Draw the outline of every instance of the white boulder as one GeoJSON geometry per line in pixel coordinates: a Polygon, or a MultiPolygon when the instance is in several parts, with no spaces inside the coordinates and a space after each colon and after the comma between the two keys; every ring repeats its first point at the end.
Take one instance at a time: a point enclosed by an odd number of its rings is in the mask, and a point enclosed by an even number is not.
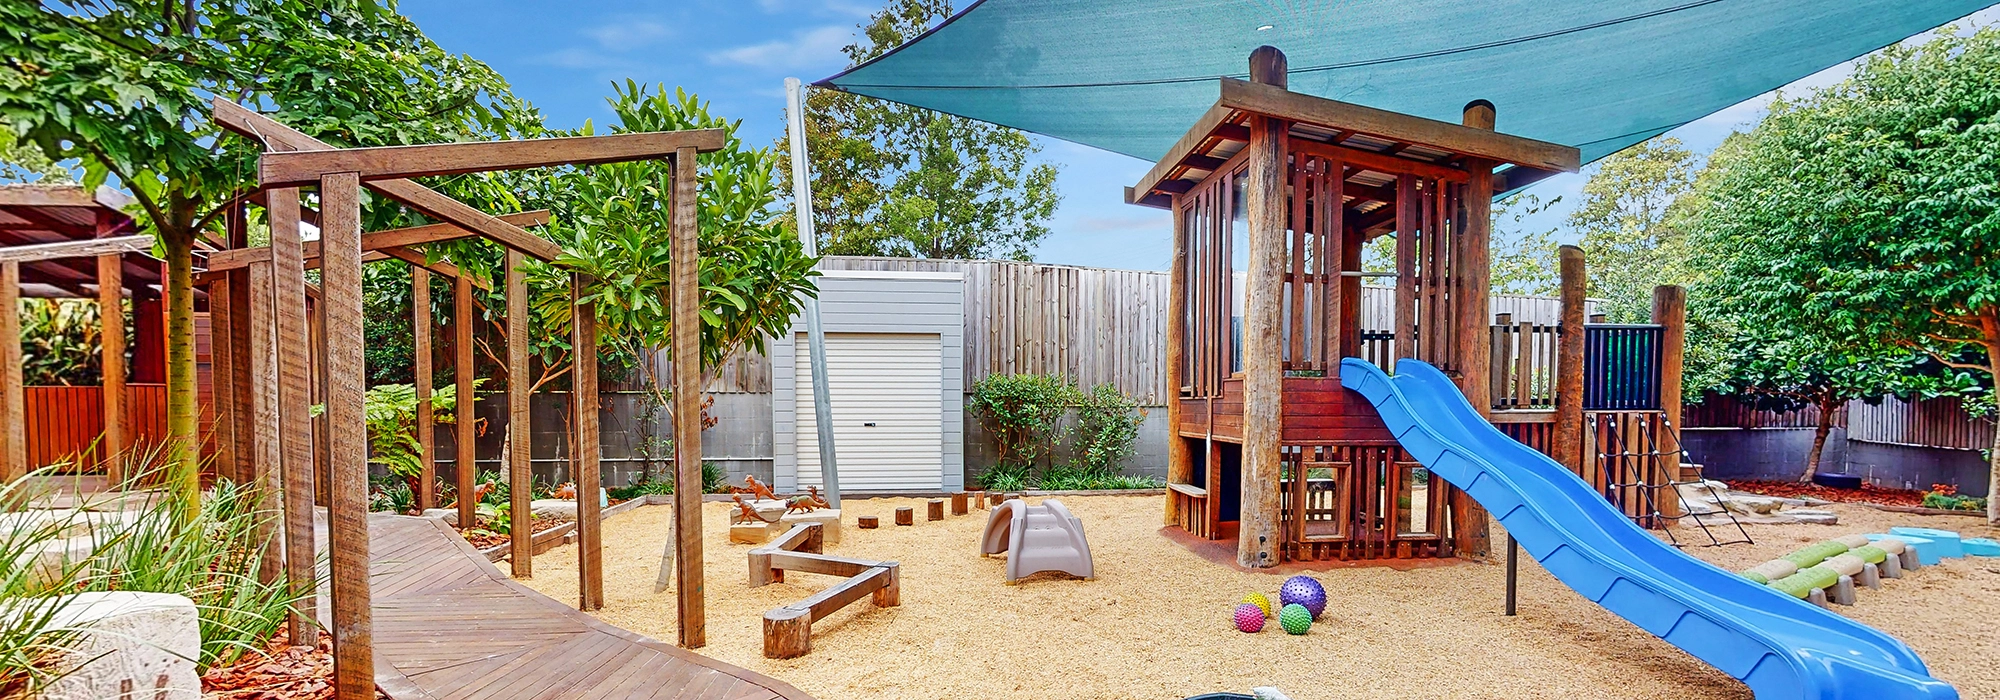
{"type": "Polygon", "coordinates": [[[194,699],[201,697],[200,679],[196,671],[201,643],[197,610],[191,599],[175,594],[121,591],[80,593],[71,597],[52,619],[53,626],[81,630],[69,648],[59,656],[55,667],[65,674],[44,690],[47,700],[97,700],[102,698],[141,697],[165,700],[194,699]]]}

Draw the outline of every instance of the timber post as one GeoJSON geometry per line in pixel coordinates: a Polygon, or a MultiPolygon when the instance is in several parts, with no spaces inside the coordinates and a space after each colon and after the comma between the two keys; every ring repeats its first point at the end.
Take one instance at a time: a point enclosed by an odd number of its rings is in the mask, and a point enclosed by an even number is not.
{"type": "MultiPolygon", "coordinates": [[[[1191,456],[1188,444],[1180,434],[1181,416],[1181,389],[1185,382],[1183,366],[1186,340],[1187,288],[1187,245],[1185,233],[1185,215],[1181,207],[1175,205],[1172,210],[1172,255],[1170,267],[1170,296],[1167,310],[1168,324],[1165,352],[1166,395],[1161,398],[1166,402],[1167,444],[1167,483],[1172,484],[1189,484],[1192,478],[1191,456]]],[[[1164,525],[1173,526],[1180,522],[1180,505],[1174,493],[1170,490],[1165,495],[1164,525]]],[[[984,499],[982,494],[979,507],[984,508],[984,499]]]]}
{"type": "Polygon", "coordinates": [[[248,401],[239,401],[238,408],[248,420],[246,474],[250,479],[254,504],[256,540],[264,543],[258,574],[260,580],[268,584],[287,574],[278,536],[280,484],[278,477],[283,461],[281,435],[283,431],[279,391],[279,351],[277,343],[272,268],[268,261],[249,265],[245,288],[236,297],[240,303],[234,319],[247,346],[242,353],[238,387],[247,391],[248,401]]]}
{"type": "MultiPolygon", "coordinates": [[[[532,473],[530,459],[531,444],[529,403],[531,387],[528,353],[528,326],[529,318],[523,253],[509,248],[504,255],[506,321],[507,403],[508,415],[506,456],[510,487],[510,570],[514,579],[532,578],[533,560],[532,473]]],[[[578,529],[580,542],[584,533],[583,510],[585,501],[595,504],[595,497],[587,499],[583,496],[581,477],[578,473],[578,529]]],[[[581,372],[586,358],[582,347],[573,344],[576,373],[572,376],[573,386],[580,388],[581,372]]],[[[584,565],[579,571],[586,577],[582,592],[585,603],[580,609],[591,611],[589,579],[592,572],[584,565]]],[[[573,443],[573,454],[579,452],[580,443],[573,443]]],[[[580,431],[581,421],[573,424],[580,431]]]]}
{"type": "Polygon", "coordinates": [[[27,473],[25,425],[25,396],[22,353],[19,295],[20,271],[18,261],[8,260],[0,263],[0,479],[10,483],[27,473]]]}
{"type": "MultiPolygon", "coordinates": [[[[591,280],[572,275],[572,385],[573,435],[571,455],[577,489],[577,539],[579,552],[580,610],[591,611],[602,608],[604,601],[602,567],[600,481],[598,371],[598,334],[594,305],[581,302],[591,280]]],[[[527,409],[525,396],[520,409],[525,423],[527,409]]],[[[523,451],[521,459],[525,471],[526,455],[523,451]]]]}
{"type": "Polygon", "coordinates": [[[1583,379],[1586,272],[1584,252],[1576,246],[1564,245],[1559,250],[1561,318],[1558,333],[1555,392],[1556,396],[1556,410],[1552,449],[1556,460],[1574,473],[1583,474],[1583,444],[1585,428],[1583,420],[1583,379]]]}
{"type": "Polygon", "coordinates": [[[371,700],[375,697],[367,498],[366,427],[363,411],[365,373],[360,245],[360,183],[357,173],[324,174],[320,184],[324,347],[328,393],[324,398],[331,474],[329,516],[336,697],[342,700],[371,700]]]}
{"type": "Polygon", "coordinates": [[[472,286],[469,278],[462,275],[454,279],[454,309],[453,314],[455,399],[453,409],[455,438],[454,443],[454,480],[457,497],[458,526],[462,531],[476,526],[476,500],[475,495],[476,462],[475,425],[477,420],[476,407],[477,401],[475,384],[476,368],[473,347],[473,313],[472,286]]]}
{"type": "Polygon", "coordinates": [[[673,183],[671,205],[671,321],[674,370],[674,447],[676,472],[675,519],[679,645],[690,649],[706,646],[704,563],[701,512],[703,478],[701,443],[701,395],[703,370],[701,354],[698,275],[697,167],[695,147],[678,148],[672,160],[673,183]]]}
{"type": "Polygon", "coordinates": [[[1687,289],[1677,285],[1663,285],[1655,287],[1652,305],[1652,322],[1662,326],[1660,361],[1660,405],[1672,429],[1677,433],[1681,427],[1683,403],[1687,289]]]}
{"type": "MultiPolygon", "coordinates": [[[[1238,545],[1238,564],[1248,567],[1270,567],[1279,563],[1282,539],[1280,512],[1282,457],[1284,283],[1286,212],[1287,122],[1259,114],[1253,118],[1249,135],[1247,177],[1248,258],[1242,339],[1243,357],[1243,423],[1241,516],[1238,545]]],[[[1286,56],[1274,47],[1262,46],[1251,52],[1250,75],[1252,82],[1284,88],[1287,82],[1286,56]]]]}
{"type": "Polygon", "coordinates": [[[273,266],[272,300],[276,314],[276,330],[279,347],[279,418],[290,428],[280,431],[281,459],[278,467],[284,495],[286,577],[289,588],[298,598],[287,621],[292,644],[311,647],[317,644],[318,630],[311,616],[317,612],[316,544],[314,503],[316,483],[312,441],[299,428],[318,424],[310,415],[313,374],[312,351],[298,352],[296,348],[313,337],[307,322],[298,190],[283,188],[266,191],[266,217],[269,226],[273,266]]]}
{"type": "MultiPolygon", "coordinates": [[[[1492,417],[1492,346],[1489,320],[1491,207],[1494,162],[1480,158],[1467,158],[1465,166],[1469,176],[1462,199],[1465,212],[1453,249],[1458,255],[1454,271],[1458,286],[1453,292],[1458,298],[1456,320],[1460,325],[1456,338],[1461,387],[1472,407],[1483,419],[1492,417]]],[[[1459,554],[1474,559],[1484,559],[1491,553],[1487,512],[1461,488],[1452,490],[1459,554]]],[[[1486,131],[1495,130],[1496,116],[1494,105],[1484,100],[1476,100],[1463,107],[1462,125],[1486,131]]]]}
{"type": "MultiPolygon", "coordinates": [[[[125,313],[123,299],[122,254],[104,254],[96,257],[101,348],[100,353],[102,408],[104,429],[101,448],[102,463],[109,483],[115,487],[124,483],[123,460],[126,442],[124,401],[126,389],[125,335],[125,313]]],[[[101,212],[99,229],[103,231],[105,214],[101,212]]]]}
{"type": "Polygon", "coordinates": [[[420,481],[416,494],[420,511],[437,507],[436,478],[436,440],[433,398],[435,375],[429,270],[419,265],[411,265],[413,348],[413,388],[416,405],[415,421],[419,445],[420,481]]]}

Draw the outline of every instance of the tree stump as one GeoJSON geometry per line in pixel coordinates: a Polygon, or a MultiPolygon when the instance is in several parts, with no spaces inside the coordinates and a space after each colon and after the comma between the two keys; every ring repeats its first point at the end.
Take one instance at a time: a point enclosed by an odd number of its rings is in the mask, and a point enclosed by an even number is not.
{"type": "Polygon", "coordinates": [[[782,607],[765,612],[764,620],[764,656],[772,659],[795,658],[809,653],[811,649],[811,614],[809,610],[782,607]]]}
{"type": "Polygon", "coordinates": [[[939,521],[944,519],[945,515],[945,504],[943,499],[930,499],[927,503],[927,521],[939,521]]]}
{"type": "Polygon", "coordinates": [[[879,520],[878,516],[871,515],[857,516],[857,526],[861,529],[875,529],[879,527],[879,520]]]}
{"type": "Polygon", "coordinates": [[[909,526],[914,524],[914,512],[912,507],[898,507],[895,511],[895,521],[898,526],[909,526]]]}
{"type": "Polygon", "coordinates": [[[972,492],[972,496],[975,507],[981,510],[985,510],[988,506],[987,499],[987,493],[982,490],[972,492]]]}
{"type": "Polygon", "coordinates": [[[968,494],[963,492],[951,494],[951,515],[964,515],[968,513],[968,494]]]}

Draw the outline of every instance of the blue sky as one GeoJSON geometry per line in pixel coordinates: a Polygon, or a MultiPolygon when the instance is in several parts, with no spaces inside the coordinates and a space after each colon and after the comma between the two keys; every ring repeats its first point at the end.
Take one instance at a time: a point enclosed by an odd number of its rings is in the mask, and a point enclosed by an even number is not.
{"type": "MultiPolygon", "coordinates": [[[[608,3],[535,0],[403,0],[398,7],[444,48],[484,60],[511,81],[516,93],[536,103],[555,127],[572,127],[610,116],[605,101],[615,80],[680,86],[712,102],[715,113],[742,120],[745,140],[767,145],[783,134],[783,77],[794,76],[810,82],[836,73],[847,65],[840,48],[856,39],[857,25],[879,6],[872,0],[682,0],[608,3]]],[[[1049,235],[1035,251],[1038,261],[1133,269],[1164,269],[1170,253],[1166,212],[1123,204],[1121,189],[1137,180],[1151,163],[1057,140],[1038,138],[1044,158],[1063,166],[1058,184],[1063,200],[1049,235]]],[[[1697,151],[1707,152],[1731,131],[1755,123],[1771,97],[1763,95],[1671,132],[1697,151]]],[[[1579,197],[1586,174],[1554,177],[1530,189],[1545,199],[1562,196],[1565,202],[1526,223],[1535,228],[1557,227],[1579,197]]],[[[1785,88],[1791,92],[1836,81],[1852,68],[1843,63],[1785,88]]],[[[1977,24],[2000,20],[2000,10],[1990,8],[1974,15],[1977,24]]]]}

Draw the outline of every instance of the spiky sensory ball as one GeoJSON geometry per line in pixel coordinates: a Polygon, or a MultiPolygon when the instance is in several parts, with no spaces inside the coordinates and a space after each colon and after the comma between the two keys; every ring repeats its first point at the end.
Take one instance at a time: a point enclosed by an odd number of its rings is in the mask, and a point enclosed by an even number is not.
{"type": "Polygon", "coordinates": [[[1306,634],[1312,625],[1313,619],[1312,615],[1304,606],[1297,604],[1286,604],[1282,609],[1279,615],[1280,624],[1287,633],[1294,635],[1301,635],[1306,634]]]}
{"type": "Polygon", "coordinates": [[[1308,576],[1300,575],[1288,578],[1283,584],[1280,590],[1280,605],[1297,604],[1303,606],[1309,613],[1312,619],[1318,619],[1325,609],[1327,602],[1326,592],[1318,581],[1308,576]]]}
{"type": "Polygon", "coordinates": [[[1257,605],[1250,603],[1242,603],[1237,606],[1234,612],[1234,622],[1239,631],[1247,633],[1254,633],[1259,632],[1263,629],[1265,622],[1265,616],[1263,612],[1257,605]]]}
{"type": "Polygon", "coordinates": [[[1273,605],[1269,598],[1260,592],[1252,592],[1245,596],[1239,603],[1253,604],[1261,610],[1263,617],[1268,618],[1273,616],[1273,605]]]}

